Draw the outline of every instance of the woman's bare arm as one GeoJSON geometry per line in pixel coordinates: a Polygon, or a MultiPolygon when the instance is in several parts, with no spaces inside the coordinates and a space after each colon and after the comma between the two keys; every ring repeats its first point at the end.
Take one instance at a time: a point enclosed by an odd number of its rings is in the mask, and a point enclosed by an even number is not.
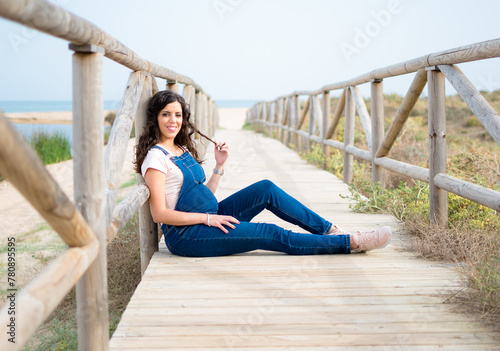
{"type": "Polygon", "coordinates": [[[208,218],[206,213],[196,213],[177,211],[166,208],[165,199],[165,182],[166,176],[163,172],[150,168],[146,171],[145,178],[146,182],[150,191],[150,207],[153,220],[157,223],[163,223],[176,226],[203,224],[217,227],[227,233],[227,229],[222,226],[225,225],[234,229],[234,225],[231,223],[239,223],[236,219],[230,216],[210,215],[210,223],[208,223],[208,218]]]}
{"type": "MultiPolygon", "coordinates": [[[[224,169],[224,165],[227,160],[229,156],[229,150],[228,145],[224,142],[219,142],[221,143],[216,143],[214,152],[215,156],[216,164],[215,169],[221,173],[224,169]]],[[[220,174],[213,173],[206,185],[213,193],[217,190],[221,176],[220,174]]]]}

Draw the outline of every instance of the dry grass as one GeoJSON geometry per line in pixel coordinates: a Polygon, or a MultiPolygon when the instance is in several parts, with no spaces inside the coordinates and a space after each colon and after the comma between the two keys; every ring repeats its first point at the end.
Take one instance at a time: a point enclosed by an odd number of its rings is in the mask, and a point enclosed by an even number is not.
{"type": "MultiPolygon", "coordinates": [[[[140,266],[140,248],[138,226],[138,218],[137,213],[113,241],[107,246],[108,274],[108,295],[110,330],[110,335],[114,332],[122,314],[141,278],[140,266]]],[[[76,302],[75,289],[72,290],[56,309],[48,319],[37,331],[24,350],[35,350],[39,351],[56,350],[77,350],[76,302]]]]}
{"type": "Polygon", "coordinates": [[[444,230],[423,220],[421,216],[410,216],[405,219],[404,226],[406,232],[416,239],[411,241],[413,250],[423,257],[430,259],[452,262],[460,267],[459,271],[464,283],[464,289],[451,298],[450,302],[455,302],[459,311],[476,316],[480,320],[498,330],[500,325],[500,233],[497,231],[474,229],[467,228],[467,223],[461,223],[454,227],[444,230]]]}
{"type": "MultiPolygon", "coordinates": [[[[484,322],[500,329],[500,213],[449,193],[448,203],[449,227],[443,229],[429,224],[428,188],[426,184],[389,171],[386,172],[386,190],[371,184],[371,165],[363,161],[355,161],[354,187],[356,191],[370,199],[368,203],[358,203],[357,210],[374,212],[379,211],[389,212],[402,221],[405,231],[414,238],[411,249],[424,258],[451,262],[460,267],[460,272],[464,282],[464,289],[452,299],[461,310],[475,315],[484,322]]],[[[461,179],[500,191],[500,148],[458,95],[446,97],[448,173],[461,179]]],[[[427,99],[422,97],[417,103],[389,155],[391,158],[418,166],[428,168],[428,150],[427,99]]],[[[342,177],[342,162],[341,153],[335,151],[329,158],[322,155],[319,148],[314,148],[305,155],[308,160],[342,177]]],[[[387,130],[403,98],[395,94],[384,96],[385,130],[387,130]]],[[[355,146],[368,150],[359,119],[356,116],[355,146]]],[[[491,93],[483,92],[483,95],[496,110],[500,111],[500,90],[491,93]]],[[[343,121],[341,120],[333,140],[344,141],[343,121]]],[[[333,110],[339,102],[334,97],[331,104],[333,110]]],[[[367,107],[370,111],[370,102],[366,101],[367,107]]],[[[353,195],[354,200],[361,201],[353,195]]]]}

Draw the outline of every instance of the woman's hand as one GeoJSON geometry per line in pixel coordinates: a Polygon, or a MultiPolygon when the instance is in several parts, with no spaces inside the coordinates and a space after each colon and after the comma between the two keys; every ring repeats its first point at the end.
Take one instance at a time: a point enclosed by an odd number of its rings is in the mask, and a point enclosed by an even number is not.
{"type": "Polygon", "coordinates": [[[211,214],[207,214],[207,221],[205,224],[212,227],[216,227],[220,229],[225,233],[228,234],[228,230],[223,226],[227,226],[232,229],[235,229],[235,226],[231,223],[234,223],[239,224],[240,222],[235,218],[231,216],[219,215],[211,214]]]}
{"type": "Polygon", "coordinates": [[[226,142],[217,142],[215,146],[214,153],[215,155],[216,165],[220,167],[223,167],[229,156],[229,148],[226,142]]]}

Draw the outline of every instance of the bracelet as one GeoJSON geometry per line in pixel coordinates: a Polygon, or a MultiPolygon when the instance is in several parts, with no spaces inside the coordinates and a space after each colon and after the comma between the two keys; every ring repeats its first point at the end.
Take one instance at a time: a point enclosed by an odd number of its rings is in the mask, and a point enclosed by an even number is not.
{"type": "Polygon", "coordinates": [[[224,170],[220,171],[214,168],[213,170],[213,174],[214,173],[221,176],[224,174],[224,170]]]}
{"type": "Polygon", "coordinates": [[[211,227],[210,226],[210,218],[208,212],[207,214],[207,226],[211,227]]]}

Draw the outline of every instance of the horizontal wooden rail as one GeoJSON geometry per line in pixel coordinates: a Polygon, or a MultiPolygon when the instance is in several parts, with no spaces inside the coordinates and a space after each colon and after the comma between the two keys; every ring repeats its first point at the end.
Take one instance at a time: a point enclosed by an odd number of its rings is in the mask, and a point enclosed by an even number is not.
{"type": "Polygon", "coordinates": [[[349,80],[328,85],[314,91],[297,91],[270,101],[259,102],[250,109],[247,115],[247,121],[258,124],[259,128],[268,129],[269,134],[278,135],[288,132],[289,138],[281,138],[284,142],[295,147],[299,151],[308,150],[312,142],[321,145],[324,152],[329,152],[325,147],[331,147],[343,151],[344,158],[343,173],[344,182],[351,183],[353,175],[353,157],[371,162],[373,168],[372,181],[385,183],[384,171],[388,170],[411,178],[429,183],[430,195],[430,220],[442,226],[447,223],[447,191],[484,205],[498,211],[500,202],[499,192],[446,175],[446,148],[445,77],[449,81],[496,142],[500,145],[500,116],[455,64],[491,58],[500,57],[500,38],[487,41],[427,55],[398,64],[381,68],[349,80]],[[398,161],[387,157],[427,84],[429,84],[428,98],[429,154],[429,169],[398,161]],[[415,76],[385,135],[384,129],[383,93],[381,84],[383,78],[416,72],[415,76]],[[364,150],[354,146],[354,124],[356,112],[361,122],[369,150],[364,150]],[[358,85],[371,82],[372,117],[370,116],[358,85]],[[330,117],[330,90],[342,89],[342,93],[334,113],[330,117]],[[343,113],[345,117],[343,141],[331,140],[343,113]],[[289,101],[289,108],[283,110],[284,115],[276,117],[274,110],[268,108],[283,101],[289,101]],[[299,108],[299,95],[307,95],[303,108],[299,108]],[[319,93],[323,96],[321,112],[319,106],[319,93]],[[299,119],[297,124],[279,122],[299,119]],[[309,132],[300,129],[309,122],[309,132]]]}
{"type": "Polygon", "coordinates": [[[42,0],[19,1],[17,0],[2,0],[0,3],[0,16],[68,41],[78,45],[94,45],[104,48],[106,57],[129,68],[133,71],[142,71],[150,73],[157,77],[184,84],[193,85],[197,91],[204,91],[194,80],[186,76],[144,59],[112,36],[108,34],[95,25],[50,2],[42,0]]]}
{"type": "Polygon", "coordinates": [[[38,327],[52,312],[84,273],[97,256],[99,251],[99,245],[96,239],[84,246],[69,248],[52,262],[31,282],[16,297],[16,329],[15,333],[16,337],[16,343],[12,343],[8,342],[8,336],[10,319],[11,315],[8,315],[9,303],[6,303],[0,312],[0,332],[2,336],[0,339],[0,350],[21,350],[23,346],[35,332],[38,327]]]}
{"type": "Polygon", "coordinates": [[[296,95],[317,95],[326,91],[330,91],[363,84],[375,80],[379,80],[415,72],[419,70],[430,66],[445,65],[449,65],[474,61],[491,58],[500,57],[500,39],[493,39],[491,40],[463,46],[443,51],[422,56],[417,58],[374,70],[349,80],[326,85],[316,90],[308,91],[295,91],[289,94],[277,97],[278,99],[296,95]]]}
{"type": "Polygon", "coordinates": [[[379,166],[396,173],[404,175],[409,177],[415,179],[429,183],[429,169],[422,167],[420,167],[395,160],[385,157],[380,158],[375,158],[374,162],[379,166]]]}
{"type": "Polygon", "coordinates": [[[107,230],[107,243],[111,242],[117,234],[130,219],[149,198],[150,195],[149,188],[144,184],[138,186],[124,199],[115,207],[111,223],[107,230]]]}
{"type": "Polygon", "coordinates": [[[95,239],[94,234],[72,202],[65,194],[46,169],[40,159],[6,117],[0,111],[0,173],[14,185],[58,234],[68,246],[82,246],[87,245],[95,239]],[[14,158],[16,162],[9,162],[14,158]]]}
{"type": "Polygon", "coordinates": [[[439,173],[434,178],[435,184],[442,189],[473,201],[498,211],[500,211],[500,192],[489,189],[457,178],[446,174],[439,173]]]}
{"type": "Polygon", "coordinates": [[[132,72],[129,77],[124,95],[116,115],[110,134],[104,157],[104,169],[106,180],[106,192],[107,226],[111,221],[116,195],[120,180],[128,143],[143,90],[145,80],[145,76],[144,72],[132,72]]]}

